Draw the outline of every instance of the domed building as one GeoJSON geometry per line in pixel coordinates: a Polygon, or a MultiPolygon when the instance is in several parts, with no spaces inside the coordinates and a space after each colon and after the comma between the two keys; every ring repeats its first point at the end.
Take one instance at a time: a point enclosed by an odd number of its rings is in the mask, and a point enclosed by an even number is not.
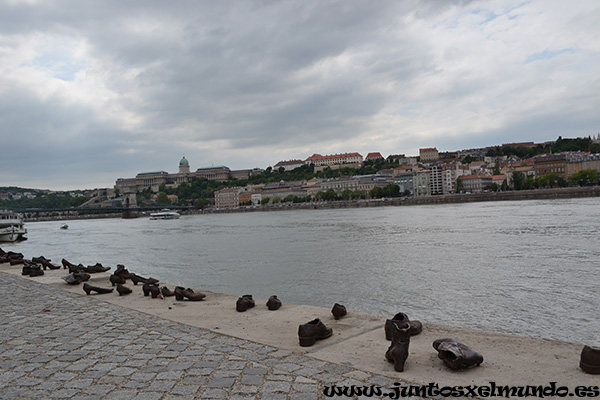
{"type": "Polygon", "coordinates": [[[179,163],[179,173],[182,174],[189,174],[190,172],[190,168],[188,160],[184,156],[179,163]]]}

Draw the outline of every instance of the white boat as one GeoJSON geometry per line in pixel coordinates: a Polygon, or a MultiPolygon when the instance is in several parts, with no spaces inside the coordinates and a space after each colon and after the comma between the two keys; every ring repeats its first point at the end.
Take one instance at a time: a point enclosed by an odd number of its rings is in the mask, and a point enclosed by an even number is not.
{"type": "Polygon", "coordinates": [[[23,235],[27,234],[27,230],[24,226],[23,219],[23,215],[15,213],[11,210],[0,210],[0,242],[13,242],[19,240],[23,240],[28,239],[23,235]]]}
{"type": "Polygon", "coordinates": [[[150,218],[151,220],[164,219],[178,219],[180,216],[180,214],[176,212],[166,209],[164,209],[159,212],[150,214],[150,218]]]}

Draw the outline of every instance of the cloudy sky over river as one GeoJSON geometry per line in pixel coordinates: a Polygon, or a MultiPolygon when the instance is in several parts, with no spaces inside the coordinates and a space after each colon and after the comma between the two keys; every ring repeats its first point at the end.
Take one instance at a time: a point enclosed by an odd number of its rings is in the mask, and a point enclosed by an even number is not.
{"type": "Polygon", "coordinates": [[[285,159],[304,159],[314,153],[327,154],[349,152],[416,155],[421,146],[447,151],[521,141],[549,141],[557,138],[596,135],[600,129],[600,5],[596,0],[400,1],[156,1],[0,0],[0,128],[1,134],[0,185],[55,189],[110,187],[118,177],[134,177],[138,172],[160,170],[175,172],[183,154],[193,169],[222,164],[234,169],[265,168],[285,159]]]}

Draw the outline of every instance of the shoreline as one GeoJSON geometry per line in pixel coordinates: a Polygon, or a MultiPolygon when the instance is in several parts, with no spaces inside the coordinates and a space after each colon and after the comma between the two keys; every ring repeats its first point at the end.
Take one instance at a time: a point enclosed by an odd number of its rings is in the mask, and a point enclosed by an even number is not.
{"type": "MultiPolygon", "coordinates": [[[[578,385],[597,386],[598,376],[586,374],[579,369],[579,358],[583,345],[579,344],[497,333],[425,323],[422,334],[411,337],[409,356],[404,373],[396,372],[384,356],[389,343],[385,340],[383,326],[387,318],[348,311],[348,315],[335,321],[329,308],[287,304],[283,293],[277,294],[284,304],[278,311],[268,311],[265,305],[266,299],[256,299],[256,307],[241,313],[235,310],[236,295],[200,291],[208,295],[202,302],[177,301],[172,297],[161,300],[143,296],[141,285],[126,284],[134,292],[123,298],[116,293],[86,296],[81,285],[70,286],[60,278],[67,274],[67,270],[47,270],[41,277],[22,277],[62,290],[171,321],[207,330],[214,333],[246,340],[303,355],[319,360],[347,366],[363,371],[382,375],[409,383],[426,385],[432,381],[441,385],[486,385],[494,381],[501,385],[545,385],[553,381],[573,387],[578,385]],[[433,340],[453,336],[483,355],[484,361],[481,366],[463,371],[452,371],[444,366],[432,346],[433,340]],[[319,318],[328,326],[333,327],[333,336],[310,347],[300,347],[298,343],[297,327],[315,318],[319,318]]],[[[89,284],[110,288],[109,272],[92,274],[89,284]]],[[[20,277],[22,265],[11,266],[6,264],[0,264],[0,271],[20,277]]],[[[411,319],[418,320],[418,316],[409,315],[411,319]]],[[[173,285],[165,284],[172,290],[173,285]]]]}
{"type": "MultiPolygon", "coordinates": [[[[211,208],[199,210],[192,209],[186,210],[178,210],[183,215],[195,215],[229,213],[252,212],[328,209],[357,208],[426,205],[453,204],[483,202],[506,201],[547,200],[579,198],[600,197],[600,185],[590,187],[575,187],[513,191],[442,195],[436,196],[387,198],[385,199],[334,201],[299,203],[289,203],[267,206],[242,206],[235,208],[219,209],[211,208]]],[[[71,220],[117,218],[123,218],[123,214],[119,212],[100,214],[47,216],[34,218],[25,218],[24,222],[66,221],[71,220]]],[[[139,215],[139,210],[131,209],[138,214],[132,218],[143,218],[147,215],[139,215]]],[[[55,210],[48,210],[47,213],[55,213],[55,210]]],[[[68,212],[76,212],[76,209],[68,212]]]]}

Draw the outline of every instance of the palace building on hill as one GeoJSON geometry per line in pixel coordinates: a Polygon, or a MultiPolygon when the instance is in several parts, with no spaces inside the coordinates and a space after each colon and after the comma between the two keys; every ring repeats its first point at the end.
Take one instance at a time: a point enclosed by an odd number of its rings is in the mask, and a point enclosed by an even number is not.
{"type": "Polygon", "coordinates": [[[115,184],[115,190],[119,190],[122,193],[133,193],[147,189],[158,192],[160,185],[164,183],[168,187],[176,187],[185,182],[189,183],[196,178],[203,178],[208,180],[221,181],[227,181],[232,178],[239,179],[248,179],[249,176],[263,172],[259,169],[237,170],[232,171],[227,166],[215,166],[199,168],[194,172],[190,172],[190,167],[189,162],[184,156],[179,163],[179,168],[177,173],[169,173],[165,171],[155,171],[138,173],[135,178],[118,178],[115,184]]]}

